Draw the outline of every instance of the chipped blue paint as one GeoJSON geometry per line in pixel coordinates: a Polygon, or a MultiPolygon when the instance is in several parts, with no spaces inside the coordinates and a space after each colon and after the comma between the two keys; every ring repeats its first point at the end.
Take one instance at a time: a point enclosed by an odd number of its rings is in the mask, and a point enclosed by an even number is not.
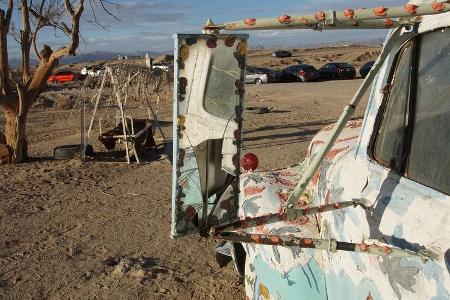
{"type": "Polygon", "coordinates": [[[260,284],[264,285],[270,293],[271,299],[284,299],[288,300],[293,299],[313,299],[317,300],[324,299],[328,299],[326,292],[326,286],[323,272],[320,267],[314,259],[312,259],[304,266],[293,269],[283,274],[272,269],[264,260],[257,256],[253,261],[253,265],[257,275],[255,285],[257,292],[253,295],[253,299],[265,299],[261,294],[259,288],[260,284]]]}

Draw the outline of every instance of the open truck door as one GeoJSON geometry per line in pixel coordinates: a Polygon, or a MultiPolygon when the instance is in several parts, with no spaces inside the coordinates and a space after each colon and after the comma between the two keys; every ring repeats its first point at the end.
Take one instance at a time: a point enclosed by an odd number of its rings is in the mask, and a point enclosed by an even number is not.
{"type": "Polygon", "coordinates": [[[247,42],[248,35],[224,34],[175,34],[174,99],[173,116],[173,141],[172,224],[171,237],[176,238],[191,233],[207,234],[210,228],[219,224],[235,220],[237,215],[239,184],[242,120],[247,42]],[[218,208],[223,210],[220,214],[216,213],[218,208]],[[223,197],[228,198],[223,203],[223,197]]]}

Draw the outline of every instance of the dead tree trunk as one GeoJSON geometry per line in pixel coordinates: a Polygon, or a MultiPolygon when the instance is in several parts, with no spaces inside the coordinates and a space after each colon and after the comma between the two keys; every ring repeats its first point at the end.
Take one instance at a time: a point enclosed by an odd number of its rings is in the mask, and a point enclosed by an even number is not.
{"type": "Polygon", "coordinates": [[[17,112],[10,110],[5,111],[6,120],[5,131],[6,143],[11,146],[14,152],[13,154],[14,156],[13,160],[16,162],[20,162],[26,160],[28,155],[28,146],[26,134],[26,122],[27,114],[18,115],[17,112]]]}
{"type": "Polygon", "coordinates": [[[58,24],[42,14],[51,11],[51,5],[61,5],[56,2],[49,2],[49,7],[45,10],[45,0],[42,0],[37,12],[27,0],[20,0],[22,27],[20,34],[20,40],[22,55],[22,72],[20,80],[10,75],[8,65],[8,56],[7,37],[10,27],[11,14],[13,9],[13,0],[7,0],[8,8],[6,13],[0,8],[0,107],[4,112],[6,120],[5,132],[6,142],[13,151],[12,161],[21,162],[27,159],[28,153],[28,146],[26,130],[26,123],[28,114],[32,106],[47,83],[47,79],[57,65],[60,58],[64,56],[74,55],[79,43],[79,28],[80,18],[84,8],[84,0],[77,0],[78,4],[75,8],[70,0],[64,0],[63,5],[72,22],[70,28],[62,21],[58,24]],[[54,51],[45,44],[41,52],[37,53],[35,40],[38,30],[46,26],[60,29],[70,38],[67,45],[54,51]],[[40,63],[31,75],[30,68],[30,50],[32,44],[40,63]],[[30,26],[30,12],[38,21],[32,34],[30,26]]]}

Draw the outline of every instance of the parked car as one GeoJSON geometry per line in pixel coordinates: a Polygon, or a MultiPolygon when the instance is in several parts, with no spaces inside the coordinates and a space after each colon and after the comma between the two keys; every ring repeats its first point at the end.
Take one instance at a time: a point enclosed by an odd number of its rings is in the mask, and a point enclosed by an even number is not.
{"type": "Polygon", "coordinates": [[[273,57],[278,58],[282,58],[291,57],[292,55],[292,53],[288,51],[284,50],[276,50],[278,51],[274,51],[271,55],[273,57]]]}
{"type": "Polygon", "coordinates": [[[81,80],[85,77],[83,75],[74,73],[75,72],[69,71],[59,71],[49,76],[48,80],[46,80],[50,83],[62,83],[81,80]]]}
{"type": "Polygon", "coordinates": [[[272,70],[267,68],[257,67],[248,66],[246,70],[246,75],[245,82],[248,83],[263,84],[275,82],[277,81],[277,73],[272,70]]]}
{"type": "Polygon", "coordinates": [[[361,67],[359,71],[361,76],[361,78],[365,78],[371,69],[375,62],[373,61],[369,61],[371,62],[368,62],[361,67]]]}
{"type": "Polygon", "coordinates": [[[85,68],[84,66],[80,72],[81,74],[85,76],[88,75],[88,70],[92,69],[92,66],[85,66],[85,68]]]}
{"type": "Polygon", "coordinates": [[[300,64],[298,65],[290,66],[279,72],[278,77],[279,82],[301,82],[316,81],[320,76],[318,70],[314,67],[310,65],[304,64],[300,64]]]}
{"type": "Polygon", "coordinates": [[[104,71],[105,69],[105,65],[101,64],[100,65],[88,66],[84,67],[81,71],[81,74],[85,76],[88,75],[92,77],[97,77],[101,75],[104,71]]]}
{"type": "Polygon", "coordinates": [[[319,69],[320,77],[322,79],[328,79],[332,80],[339,79],[352,79],[356,76],[356,72],[355,68],[351,65],[347,63],[336,63],[332,62],[334,63],[329,63],[323,66],[319,69]]]}
{"type": "MultiPolygon", "coordinates": [[[[393,23],[379,59],[367,77],[345,109],[338,122],[325,127],[312,139],[305,160],[294,166],[277,170],[257,171],[258,158],[252,153],[243,154],[243,125],[244,71],[245,51],[239,51],[247,36],[232,34],[232,40],[241,40],[230,48],[230,35],[223,34],[212,51],[207,46],[210,35],[179,35],[176,40],[177,58],[175,86],[180,88],[175,96],[171,237],[178,238],[193,233],[220,241],[217,257],[230,256],[245,281],[246,299],[450,299],[450,118],[450,9],[441,2],[425,0],[406,6],[410,12],[428,14],[423,18],[404,18],[401,23],[393,23]],[[347,121],[366,92],[370,92],[364,119],[347,121]],[[191,44],[186,41],[202,39],[203,43],[191,44]],[[436,6],[446,13],[436,12],[436,6]]],[[[321,12],[336,19],[333,28],[349,28],[346,22],[350,15],[365,18],[392,12],[391,17],[406,15],[405,6],[369,9],[347,9],[344,14],[334,12],[321,12]]],[[[287,26],[288,15],[264,20],[268,28],[287,26]]],[[[255,18],[233,23],[227,29],[254,29],[255,18]]],[[[386,25],[386,21],[373,18],[365,25],[376,29],[386,25]]],[[[281,154],[273,152],[273,158],[281,154]]]]}
{"type": "Polygon", "coordinates": [[[173,68],[173,65],[169,63],[166,63],[162,62],[164,63],[153,64],[152,67],[153,70],[158,69],[162,70],[167,72],[168,70],[173,68]]]}

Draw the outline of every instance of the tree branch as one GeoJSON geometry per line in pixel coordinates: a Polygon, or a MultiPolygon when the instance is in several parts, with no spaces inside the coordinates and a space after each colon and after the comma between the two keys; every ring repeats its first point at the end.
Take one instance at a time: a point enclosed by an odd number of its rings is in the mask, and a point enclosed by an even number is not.
{"type": "Polygon", "coordinates": [[[6,12],[0,9],[0,93],[5,96],[10,90],[9,79],[8,81],[9,76],[8,53],[8,48],[7,44],[8,42],[7,37],[9,30],[12,16],[13,6],[14,8],[13,0],[7,0],[7,8],[6,12]]]}
{"type": "MultiPolygon", "coordinates": [[[[42,58],[37,48],[36,41],[38,31],[42,28],[42,22],[45,0],[42,0],[39,7],[39,11],[38,16],[35,15],[35,19],[36,17],[37,19],[37,23],[36,23],[34,32],[32,34],[32,42],[33,50],[36,56],[40,61],[42,58]]],[[[35,12],[30,6],[30,11],[33,15],[34,14],[36,13],[35,12]]]]}
{"type": "MultiPolygon", "coordinates": [[[[72,18],[72,27],[70,30],[70,41],[66,46],[59,49],[52,53],[51,58],[58,59],[64,56],[71,56],[75,55],[75,51],[79,44],[79,40],[80,18],[82,13],[84,9],[84,0],[79,0],[77,9],[75,11],[69,0],[65,0],[65,4],[67,12],[72,18]]],[[[68,29],[67,26],[64,27],[68,29]]]]}
{"type": "Polygon", "coordinates": [[[28,2],[27,0],[21,0],[21,8],[22,29],[20,33],[21,42],[22,60],[22,75],[23,83],[27,82],[30,77],[30,59],[31,37],[31,33],[30,18],[28,2]]]}

